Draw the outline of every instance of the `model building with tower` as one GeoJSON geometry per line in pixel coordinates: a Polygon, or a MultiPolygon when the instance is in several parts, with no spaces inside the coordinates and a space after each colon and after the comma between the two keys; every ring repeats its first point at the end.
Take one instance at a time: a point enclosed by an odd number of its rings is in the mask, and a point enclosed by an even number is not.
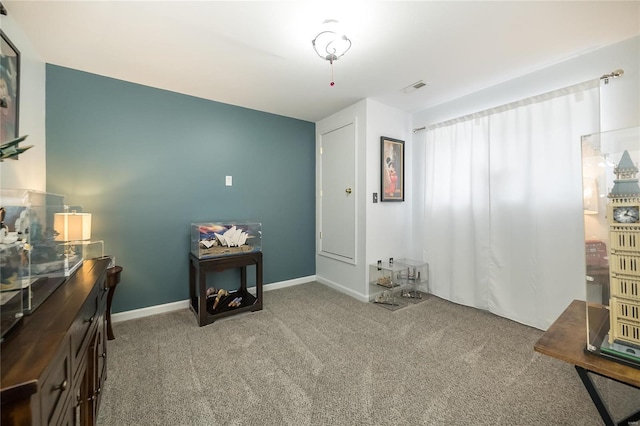
{"type": "Polygon", "coordinates": [[[610,313],[609,348],[602,347],[605,351],[640,361],[640,188],[637,177],[638,168],[632,160],[629,152],[625,149],[618,164],[614,169],[615,179],[614,184],[608,196],[607,219],[609,227],[610,254],[609,258],[610,270],[610,313]]]}

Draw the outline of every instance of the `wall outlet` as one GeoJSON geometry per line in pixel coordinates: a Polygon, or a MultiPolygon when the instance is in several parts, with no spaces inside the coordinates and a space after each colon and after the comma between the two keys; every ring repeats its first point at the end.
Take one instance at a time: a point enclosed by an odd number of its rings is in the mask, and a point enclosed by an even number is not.
{"type": "Polygon", "coordinates": [[[232,176],[226,176],[225,183],[226,186],[232,186],[232,176]]]}

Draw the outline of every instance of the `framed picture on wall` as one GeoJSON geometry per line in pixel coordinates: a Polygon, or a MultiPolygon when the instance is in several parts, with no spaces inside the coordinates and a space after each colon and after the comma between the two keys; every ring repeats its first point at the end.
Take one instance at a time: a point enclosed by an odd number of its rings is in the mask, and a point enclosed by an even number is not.
{"type": "Polygon", "coordinates": [[[381,202],[392,201],[404,201],[404,141],[382,136],[381,141],[381,202]]]}
{"type": "Polygon", "coordinates": [[[5,34],[0,29],[0,143],[5,143],[18,138],[19,93],[20,54],[18,50],[11,42],[5,34]]]}

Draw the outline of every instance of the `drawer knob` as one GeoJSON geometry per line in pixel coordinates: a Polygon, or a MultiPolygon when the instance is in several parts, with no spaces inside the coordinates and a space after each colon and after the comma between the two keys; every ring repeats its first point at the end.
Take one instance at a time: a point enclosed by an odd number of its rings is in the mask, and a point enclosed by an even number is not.
{"type": "Polygon", "coordinates": [[[105,353],[107,352],[103,352],[101,355],[101,357],[106,359],[107,354],[105,353]]]}
{"type": "Polygon", "coordinates": [[[57,385],[53,387],[53,390],[61,390],[63,391],[67,389],[68,385],[68,384],[67,380],[65,380],[59,385],[57,385]]]}

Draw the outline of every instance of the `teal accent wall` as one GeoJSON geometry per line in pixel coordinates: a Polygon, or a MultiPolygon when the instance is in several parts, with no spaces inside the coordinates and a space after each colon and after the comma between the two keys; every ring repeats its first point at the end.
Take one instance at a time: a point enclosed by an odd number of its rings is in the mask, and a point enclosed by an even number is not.
{"type": "Polygon", "coordinates": [[[123,267],[122,280],[114,296],[113,313],[188,299],[188,256],[190,249],[190,223],[216,221],[253,221],[262,223],[265,284],[315,275],[315,123],[304,121],[206,100],[52,65],[46,65],[46,141],[47,191],[64,195],[67,204],[80,205],[93,216],[92,240],[105,240],[105,254],[115,255],[117,264],[123,267]],[[226,175],[233,176],[233,187],[224,186],[226,175]]]}

